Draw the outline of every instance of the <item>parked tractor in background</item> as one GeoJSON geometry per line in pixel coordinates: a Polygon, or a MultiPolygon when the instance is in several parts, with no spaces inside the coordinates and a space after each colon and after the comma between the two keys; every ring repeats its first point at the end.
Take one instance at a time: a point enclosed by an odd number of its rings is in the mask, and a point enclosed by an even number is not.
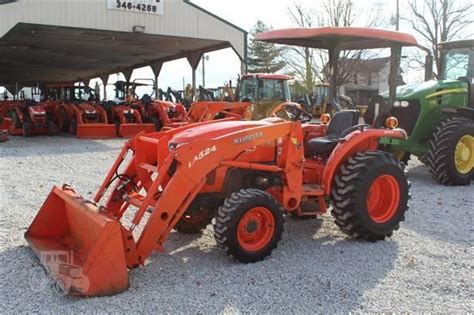
{"type": "Polygon", "coordinates": [[[53,84],[45,86],[62,102],[58,106],[59,128],[63,131],[75,135],[79,138],[94,139],[104,139],[116,137],[115,126],[109,124],[106,111],[100,106],[98,98],[92,89],[86,86],[78,86],[72,83],[68,84],[53,84]]]}
{"type": "Polygon", "coordinates": [[[139,86],[145,86],[149,84],[131,82],[117,81],[115,84],[115,100],[104,103],[103,106],[106,110],[108,115],[108,120],[116,126],[116,131],[119,136],[126,138],[132,137],[141,132],[151,132],[155,131],[155,126],[151,123],[146,123],[143,121],[141,112],[142,108],[136,103],[139,102],[136,92],[136,88],[139,86]]]}
{"type": "MultiPolygon", "coordinates": [[[[387,150],[393,152],[406,163],[412,154],[416,156],[427,165],[433,178],[439,183],[445,185],[469,185],[474,178],[474,40],[466,40],[440,43],[438,47],[442,50],[443,64],[439,80],[432,80],[419,84],[415,84],[398,87],[394,106],[387,114],[397,117],[400,123],[400,127],[407,131],[408,139],[404,140],[387,139],[382,142],[387,150]]],[[[373,109],[367,120],[372,121],[373,109]]],[[[379,98],[380,102],[384,100],[379,98]]]]}
{"type": "Polygon", "coordinates": [[[21,93],[21,102],[12,108],[9,113],[11,120],[10,134],[15,135],[22,135],[26,137],[37,135],[47,135],[51,136],[59,133],[59,129],[57,125],[57,115],[56,108],[58,104],[55,100],[42,100],[43,96],[41,89],[38,87],[31,87],[32,99],[28,100],[24,97],[24,93],[21,93]]]}
{"type": "Polygon", "coordinates": [[[235,94],[235,98],[240,102],[247,102],[251,103],[249,111],[249,119],[256,120],[272,116],[277,113],[285,115],[286,113],[280,109],[286,105],[295,106],[301,108],[300,104],[291,101],[291,95],[288,81],[292,79],[291,77],[285,75],[271,74],[247,74],[240,78],[235,94]]]}

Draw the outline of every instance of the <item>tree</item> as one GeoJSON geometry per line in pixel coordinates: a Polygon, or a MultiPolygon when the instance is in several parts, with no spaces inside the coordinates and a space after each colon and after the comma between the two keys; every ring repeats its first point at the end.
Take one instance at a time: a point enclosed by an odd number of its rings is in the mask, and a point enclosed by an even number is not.
{"type": "Polygon", "coordinates": [[[260,33],[271,29],[263,22],[259,20],[250,33],[251,37],[248,52],[248,60],[247,64],[249,73],[276,73],[286,66],[285,60],[284,62],[281,57],[282,52],[282,48],[277,48],[274,44],[258,41],[255,40],[255,36],[260,33]]]}
{"type": "MultiPolygon", "coordinates": [[[[420,36],[421,42],[427,46],[433,55],[435,68],[434,77],[439,78],[440,72],[442,65],[442,56],[437,44],[440,42],[455,40],[457,38],[472,36],[464,31],[468,30],[471,32],[474,25],[474,10],[471,0],[464,1],[456,0],[424,0],[420,6],[420,0],[409,0],[408,7],[411,14],[410,18],[405,20],[409,22],[414,31],[420,36]]],[[[410,60],[415,62],[415,67],[425,67],[425,62],[424,55],[417,50],[410,60]]]]}

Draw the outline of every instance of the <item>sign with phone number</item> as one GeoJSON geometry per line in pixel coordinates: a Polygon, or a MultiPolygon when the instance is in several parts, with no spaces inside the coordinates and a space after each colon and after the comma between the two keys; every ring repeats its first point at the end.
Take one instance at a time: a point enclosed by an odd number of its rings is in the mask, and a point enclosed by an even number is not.
{"type": "Polygon", "coordinates": [[[163,15],[163,4],[164,0],[107,0],[107,9],[124,11],[129,12],[143,13],[152,14],[163,15]]]}

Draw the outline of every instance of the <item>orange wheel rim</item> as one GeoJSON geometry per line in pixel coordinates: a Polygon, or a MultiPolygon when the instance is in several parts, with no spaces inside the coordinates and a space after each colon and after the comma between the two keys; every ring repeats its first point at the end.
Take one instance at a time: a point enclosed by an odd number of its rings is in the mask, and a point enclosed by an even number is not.
{"type": "Polygon", "coordinates": [[[396,178],[390,175],[382,175],[376,178],[369,189],[367,200],[367,207],[370,218],[375,222],[380,223],[384,223],[393,218],[399,206],[400,198],[400,188],[396,178]]]}
{"type": "Polygon", "coordinates": [[[275,221],[272,212],[268,209],[264,207],[254,207],[247,211],[242,217],[239,222],[237,230],[237,238],[240,245],[245,251],[258,251],[265,247],[270,241],[274,233],[275,227],[275,221]]]}

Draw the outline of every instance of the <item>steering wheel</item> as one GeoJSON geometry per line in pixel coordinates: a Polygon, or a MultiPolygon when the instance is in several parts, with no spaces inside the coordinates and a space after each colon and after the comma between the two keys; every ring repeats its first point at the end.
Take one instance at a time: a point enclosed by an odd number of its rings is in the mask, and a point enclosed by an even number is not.
{"type": "Polygon", "coordinates": [[[300,108],[296,106],[290,105],[283,105],[282,109],[289,117],[291,121],[299,121],[304,123],[312,120],[312,115],[300,108]]]}

